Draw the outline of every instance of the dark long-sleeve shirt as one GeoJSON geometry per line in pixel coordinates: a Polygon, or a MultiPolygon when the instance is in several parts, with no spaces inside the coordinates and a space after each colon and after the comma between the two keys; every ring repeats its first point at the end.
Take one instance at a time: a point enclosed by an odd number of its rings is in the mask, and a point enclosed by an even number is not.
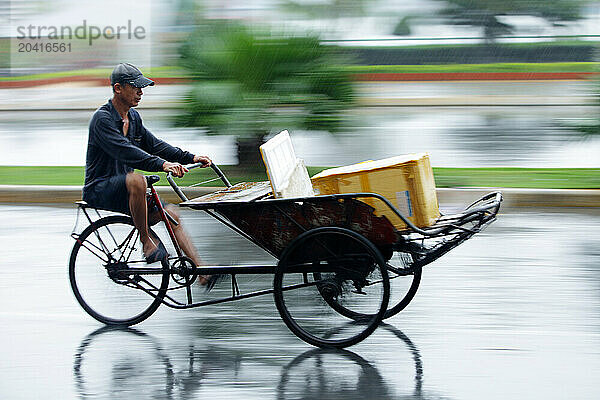
{"type": "Polygon", "coordinates": [[[145,128],[138,112],[132,108],[128,111],[129,119],[129,126],[127,136],[123,135],[123,120],[113,105],[111,99],[95,112],[90,122],[86,163],[85,184],[83,190],[83,197],[86,198],[86,193],[91,193],[96,184],[113,176],[132,172],[134,168],[150,172],[161,171],[165,160],[185,164],[193,163],[194,155],[171,145],[157,138],[145,128]]]}

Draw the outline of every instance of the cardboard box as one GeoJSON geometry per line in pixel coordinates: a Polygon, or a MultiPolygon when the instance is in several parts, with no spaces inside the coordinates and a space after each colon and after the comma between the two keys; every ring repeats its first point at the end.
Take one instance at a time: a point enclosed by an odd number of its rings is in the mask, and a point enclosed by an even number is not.
{"type": "MultiPolygon", "coordinates": [[[[429,155],[425,153],[405,155],[374,161],[370,161],[342,167],[325,170],[311,178],[316,195],[343,193],[371,192],[380,194],[387,199],[405,216],[414,224],[419,227],[426,227],[434,224],[440,216],[433,173],[430,162],[429,155]]],[[[385,215],[398,230],[406,230],[406,225],[385,203],[376,199],[361,199],[374,208],[377,216],[385,215]]]]}

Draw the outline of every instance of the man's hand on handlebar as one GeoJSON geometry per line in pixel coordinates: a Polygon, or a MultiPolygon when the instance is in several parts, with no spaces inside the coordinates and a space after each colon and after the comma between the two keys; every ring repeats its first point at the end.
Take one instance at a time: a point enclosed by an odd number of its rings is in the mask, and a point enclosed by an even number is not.
{"type": "Polygon", "coordinates": [[[200,163],[204,164],[200,167],[202,168],[205,168],[210,166],[212,163],[211,159],[209,157],[205,156],[195,155],[193,161],[195,163],[200,163]]]}
{"type": "Polygon", "coordinates": [[[179,177],[183,177],[183,176],[188,170],[186,167],[178,163],[175,163],[166,161],[163,165],[162,167],[164,172],[171,172],[174,176],[179,177]]]}

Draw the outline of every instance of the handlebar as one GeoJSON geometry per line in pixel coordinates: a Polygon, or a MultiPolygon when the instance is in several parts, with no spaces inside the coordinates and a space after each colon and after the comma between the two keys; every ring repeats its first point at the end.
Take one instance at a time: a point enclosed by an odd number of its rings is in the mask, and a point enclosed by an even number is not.
{"type": "MultiPolygon", "coordinates": [[[[188,201],[188,199],[179,187],[174,180],[171,172],[167,172],[166,178],[168,182],[174,191],[180,198],[183,201],[188,201]]],[[[213,163],[210,166],[216,174],[222,181],[227,187],[231,187],[232,185],[227,178],[223,173],[218,166],[213,163]]],[[[189,170],[201,167],[205,164],[202,163],[198,163],[190,165],[185,167],[189,170]]]]}
{"type": "Polygon", "coordinates": [[[223,182],[226,186],[227,187],[231,187],[232,185],[227,178],[223,173],[218,166],[213,163],[211,163],[211,167],[217,175],[223,182]]]}

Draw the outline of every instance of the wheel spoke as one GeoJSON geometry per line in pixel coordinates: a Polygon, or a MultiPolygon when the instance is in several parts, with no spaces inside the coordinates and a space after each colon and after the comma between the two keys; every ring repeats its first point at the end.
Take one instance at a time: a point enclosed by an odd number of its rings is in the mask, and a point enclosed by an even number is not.
{"type": "Polygon", "coordinates": [[[84,241],[79,241],[80,245],[86,249],[92,254],[105,263],[108,263],[109,259],[109,257],[104,258],[98,254],[93,250],[89,247],[86,245],[89,245],[93,247],[99,251],[103,253],[102,254],[106,255],[106,254],[103,249],[102,249],[94,244],[86,240],[84,241]]]}
{"type": "MultiPolygon", "coordinates": [[[[394,316],[405,308],[414,297],[419,286],[421,274],[421,268],[414,265],[412,256],[408,253],[397,252],[392,255],[391,259],[386,262],[386,268],[390,274],[388,278],[390,283],[390,296],[389,307],[384,315],[384,319],[394,316]]],[[[346,303],[337,299],[331,299],[332,307],[342,314],[355,320],[363,320],[370,317],[371,314],[350,306],[346,303]]],[[[364,287],[376,287],[384,283],[384,279],[372,279],[364,284],[364,287]]]]}
{"type": "Polygon", "coordinates": [[[317,228],[301,235],[290,244],[280,259],[274,281],[274,294],[277,307],[285,323],[298,337],[316,346],[341,348],[357,343],[372,333],[385,313],[389,296],[389,284],[385,262],[379,251],[367,239],[345,228],[317,228]],[[350,319],[336,308],[343,304],[370,316],[364,323],[350,323],[350,319]],[[371,287],[366,284],[379,279],[380,283],[371,287]]]}
{"type": "MultiPolygon", "coordinates": [[[[135,249],[135,246],[129,246],[133,237],[135,232],[135,239],[133,239],[133,243],[137,243],[137,239],[139,238],[139,234],[136,229],[133,229],[128,236],[126,240],[125,248],[129,248],[127,255],[124,259],[119,257],[119,261],[126,261],[130,259],[132,253],[135,249]]],[[[123,251],[123,255],[125,254],[123,251]]]]}

